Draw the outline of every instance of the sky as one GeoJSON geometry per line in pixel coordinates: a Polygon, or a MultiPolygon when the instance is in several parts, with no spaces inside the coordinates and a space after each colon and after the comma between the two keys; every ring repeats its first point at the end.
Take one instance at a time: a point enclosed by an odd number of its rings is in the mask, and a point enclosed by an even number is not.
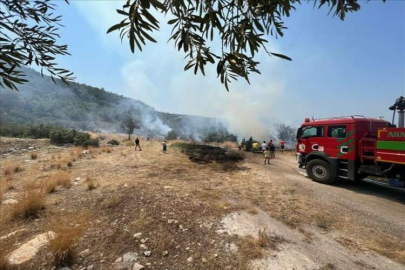
{"type": "Polygon", "coordinates": [[[70,6],[60,1],[57,13],[62,14],[64,27],[61,31],[61,43],[68,44],[71,56],[58,58],[59,65],[74,72],[77,81],[140,100],[164,112],[189,114],[223,118],[229,121],[230,127],[237,132],[260,128],[264,132],[272,123],[281,122],[297,126],[307,117],[320,118],[347,115],[364,115],[368,117],[384,116],[389,121],[392,112],[387,109],[401,95],[405,95],[405,0],[389,0],[385,3],[379,0],[361,1],[361,11],[348,14],[344,22],[328,14],[328,8],[314,8],[313,4],[303,1],[285,22],[287,29],[283,38],[268,37],[268,51],[289,55],[294,61],[285,61],[261,52],[256,59],[260,64],[261,75],[252,75],[250,85],[242,80],[231,84],[229,93],[216,77],[216,66],[209,67],[205,76],[184,71],[184,54],[176,50],[173,43],[167,43],[171,30],[165,22],[167,18],[159,17],[163,21],[160,31],[153,34],[158,44],[148,43],[142,52],[137,51],[132,55],[127,39],[122,44],[116,32],[106,35],[107,29],[122,18],[114,11],[123,5],[124,1],[77,1],[70,1],[70,6]]]}

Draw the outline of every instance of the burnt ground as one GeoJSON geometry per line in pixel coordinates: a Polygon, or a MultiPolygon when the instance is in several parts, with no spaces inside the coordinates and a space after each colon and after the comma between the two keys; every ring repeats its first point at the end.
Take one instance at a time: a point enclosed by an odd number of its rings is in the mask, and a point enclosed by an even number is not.
{"type": "MultiPolygon", "coordinates": [[[[45,142],[34,146],[39,158],[30,161],[29,150],[16,154],[10,153],[0,160],[2,184],[5,179],[3,172],[6,165],[11,163],[20,165],[23,170],[12,174],[12,189],[5,192],[2,199],[20,199],[24,190],[24,184],[30,181],[38,181],[60,171],[68,172],[72,181],[71,188],[57,187],[56,192],[46,195],[45,208],[39,212],[39,218],[28,220],[3,220],[0,231],[0,255],[6,256],[36,235],[51,230],[53,221],[60,217],[65,223],[74,225],[76,217],[85,214],[87,218],[85,234],[73,245],[78,257],[70,269],[115,269],[117,258],[128,252],[136,252],[138,256],[137,262],[148,269],[402,269],[405,263],[405,192],[364,183],[359,185],[343,182],[330,186],[317,184],[306,178],[296,166],[294,156],[288,153],[278,153],[271,165],[263,165],[262,155],[212,147],[196,146],[188,149],[169,146],[166,154],[162,153],[160,142],[141,142],[143,151],[134,151],[133,146],[122,145],[112,148],[112,152],[103,151],[104,147],[92,150],[74,161],[72,167],[51,167],[52,163],[70,156],[73,148],[54,148],[45,142]],[[256,242],[252,240],[263,230],[270,234],[269,239],[256,242]],[[98,186],[89,191],[85,180],[89,175],[98,186]],[[223,164],[234,164],[239,170],[224,170],[223,164]],[[138,233],[143,233],[139,239],[133,236],[138,233]],[[150,255],[145,255],[144,251],[151,251],[150,255]],[[11,236],[1,238],[14,232],[11,236]]],[[[53,257],[48,246],[43,246],[33,258],[19,265],[14,265],[14,269],[52,269],[53,257]]],[[[5,218],[13,205],[1,204],[0,209],[1,216],[5,218]]],[[[8,149],[14,142],[7,142],[8,149]]]]}

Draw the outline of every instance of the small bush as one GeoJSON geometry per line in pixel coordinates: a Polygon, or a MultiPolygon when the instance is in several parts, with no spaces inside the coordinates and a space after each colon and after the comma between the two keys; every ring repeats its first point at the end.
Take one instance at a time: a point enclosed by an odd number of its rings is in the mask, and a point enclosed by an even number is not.
{"type": "Polygon", "coordinates": [[[42,187],[42,191],[47,194],[52,193],[56,191],[57,183],[56,181],[53,181],[53,179],[47,179],[43,181],[42,187]]]}
{"type": "Polygon", "coordinates": [[[38,153],[36,152],[32,152],[31,155],[30,154],[32,160],[36,160],[38,157],[38,153]]]}
{"type": "Polygon", "coordinates": [[[120,142],[117,140],[113,139],[109,141],[106,143],[110,145],[116,146],[120,145],[120,142]]]}
{"type": "Polygon", "coordinates": [[[167,140],[175,140],[179,138],[179,134],[174,130],[170,130],[172,131],[169,131],[165,138],[167,140]]]}
{"type": "Polygon", "coordinates": [[[97,186],[97,182],[94,181],[91,177],[87,176],[86,179],[86,181],[85,181],[87,185],[87,190],[90,190],[88,191],[95,189],[98,185],[97,186]]]}
{"type": "Polygon", "coordinates": [[[51,222],[51,226],[50,231],[52,231],[56,234],[52,235],[49,235],[49,247],[53,255],[54,261],[54,265],[58,267],[65,266],[71,266],[75,261],[76,257],[76,253],[74,249],[75,245],[77,245],[85,231],[88,220],[88,215],[79,215],[73,217],[73,216],[61,218],[62,217],[58,218],[51,222]]]}
{"type": "Polygon", "coordinates": [[[11,175],[13,173],[17,173],[23,171],[22,167],[18,164],[12,163],[8,163],[10,164],[6,164],[4,168],[4,175],[11,175]]]}
{"type": "Polygon", "coordinates": [[[100,140],[105,140],[106,138],[106,136],[104,135],[99,135],[98,138],[100,140]]]}
{"type": "Polygon", "coordinates": [[[12,205],[11,210],[11,215],[13,219],[20,218],[27,219],[34,218],[38,218],[40,210],[44,209],[44,202],[45,200],[43,191],[38,191],[34,189],[25,192],[22,198],[19,199],[17,203],[12,205]]]}

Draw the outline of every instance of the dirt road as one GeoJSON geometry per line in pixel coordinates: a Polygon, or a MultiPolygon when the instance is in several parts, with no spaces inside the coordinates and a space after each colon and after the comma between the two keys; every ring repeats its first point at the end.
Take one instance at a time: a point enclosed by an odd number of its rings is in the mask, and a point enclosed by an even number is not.
{"type": "MultiPolygon", "coordinates": [[[[309,231],[317,236],[318,250],[330,251],[335,250],[326,254],[326,260],[333,264],[337,269],[348,267],[378,269],[404,269],[403,265],[397,265],[380,257],[375,261],[373,255],[366,258],[360,264],[359,259],[365,253],[371,250],[404,263],[405,253],[404,249],[405,239],[405,190],[384,187],[370,182],[355,183],[347,181],[343,181],[333,185],[324,185],[314,182],[307,178],[304,170],[298,168],[293,156],[289,154],[278,154],[277,159],[273,160],[271,165],[263,165],[263,158],[259,155],[255,155],[248,153],[246,157],[244,166],[248,167],[257,174],[256,181],[267,183],[285,190],[291,189],[281,200],[291,208],[296,208],[297,211],[288,211],[292,220],[279,215],[272,215],[292,228],[296,227],[309,231]],[[337,251],[331,239],[332,239],[351,251],[337,251]],[[299,203],[291,202],[294,198],[301,201],[299,203]],[[341,259],[337,254],[344,255],[341,259]]],[[[307,269],[306,265],[300,265],[299,261],[306,261],[302,259],[298,261],[292,260],[292,265],[307,269]]],[[[306,246],[298,248],[307,249],[305,253],[312,249],[306,246]]],[[[306,257],[314,257],[312,253],[306,257]]],[[[318,257],[313,261],[319,261],[318,257]]],[[[271,216],[271,211],[267,211],[271,216]]]]}

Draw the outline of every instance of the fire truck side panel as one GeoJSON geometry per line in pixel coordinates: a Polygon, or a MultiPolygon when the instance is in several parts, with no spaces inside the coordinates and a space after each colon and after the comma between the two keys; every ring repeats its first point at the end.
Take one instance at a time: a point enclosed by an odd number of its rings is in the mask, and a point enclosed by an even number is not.
{"type": "Polygon", "coordinates": [[[390,128],[378,131],[378,136],[376,144],[376,162],[382,162],[400,164],[405,164],[405,128],[390,128]]]}

